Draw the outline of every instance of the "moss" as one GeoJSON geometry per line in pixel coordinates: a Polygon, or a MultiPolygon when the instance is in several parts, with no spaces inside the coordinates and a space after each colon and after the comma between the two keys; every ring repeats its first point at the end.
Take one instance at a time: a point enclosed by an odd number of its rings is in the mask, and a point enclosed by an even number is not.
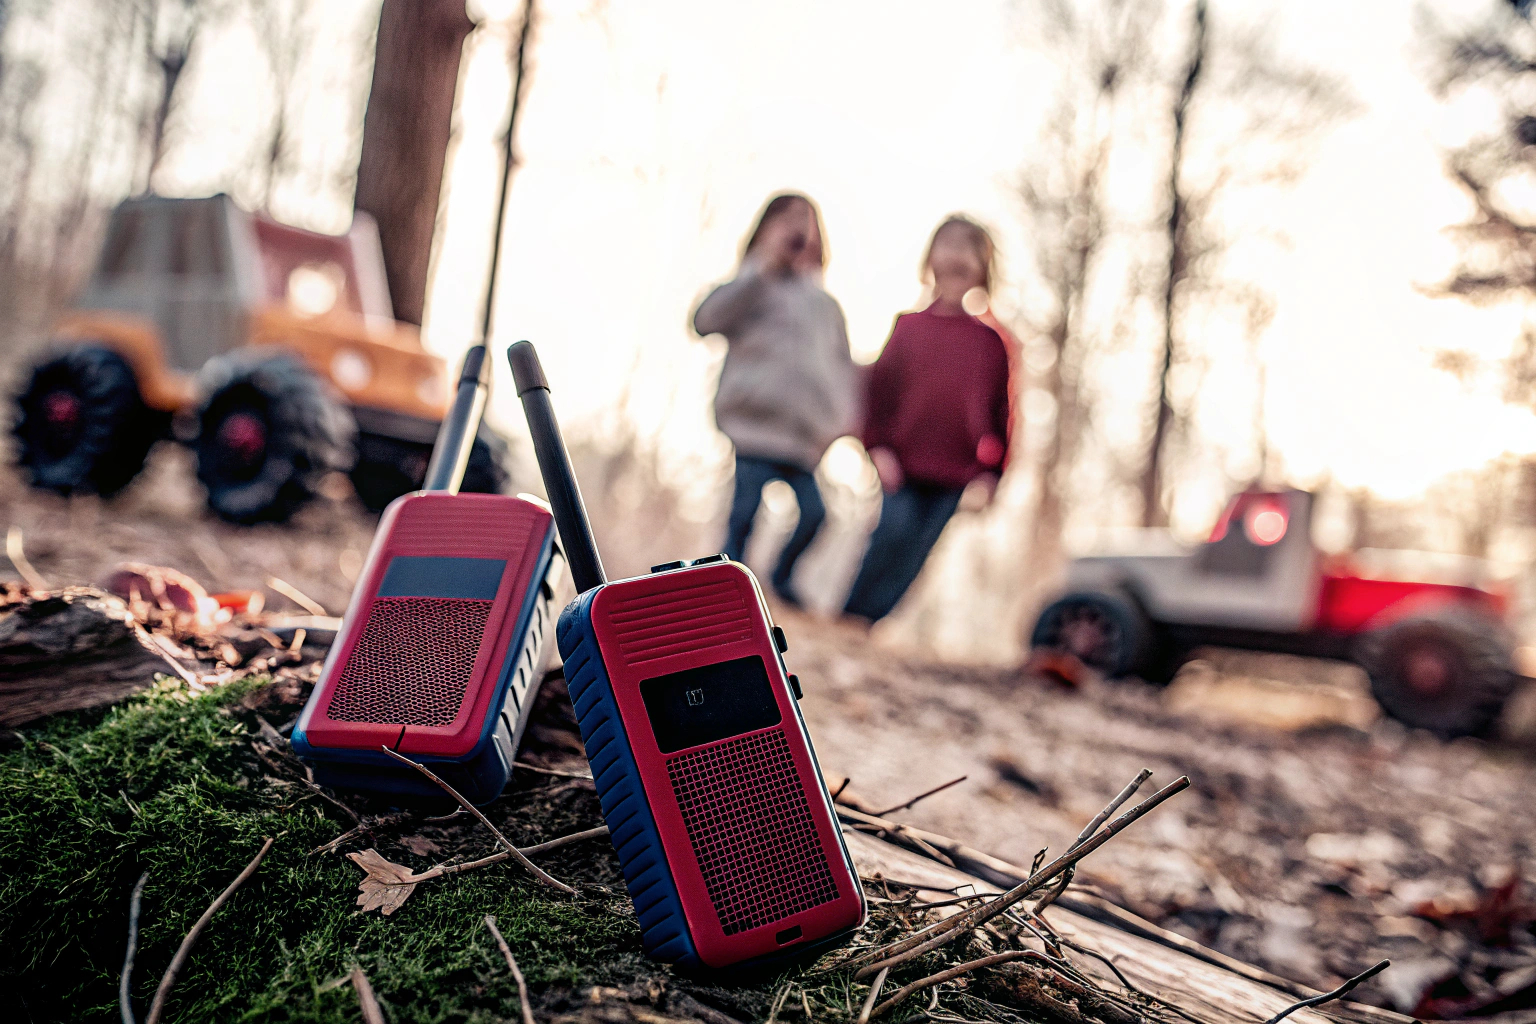
{"type": "MultiPolygon", "coordinates": [[[[23,999],[21,1020],[117,1020],[117,984],[125,942],[128,895],[140,871],[149,871],[133,989],[141,1015],[181,938],[218,892],[244,867],[267,835],[279,838],[259,871],[212,920],[178,982],[167,1017],[174,1020],[355,1021],[356,1001],[349,989],[322,987],[360,963],[394,1021],[489,1021],[516,1005],[516,991],[481,918],[494,913],[533,985],[627,984],[649,971],[626,899],[611,887],[587,885],[576,899],[555,897],[504,865],[424,885],[392,918],[356,913],[357,868],[337,856],[306,856],[349,824],[305,789],[265,775],[248,742],[252,723],[237,702],[255,683],[191,699],[169,684],[99,716],[66,716],[24,733],[18,746],[0,757],[0,949],[0,986],[23,999]]],[[[386,854],[422,868],[427,862],[393,848],[386,854]]]]}

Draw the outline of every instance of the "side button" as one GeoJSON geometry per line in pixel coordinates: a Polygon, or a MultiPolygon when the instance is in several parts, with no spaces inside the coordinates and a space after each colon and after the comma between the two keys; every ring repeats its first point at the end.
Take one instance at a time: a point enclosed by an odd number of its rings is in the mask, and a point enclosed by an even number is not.
{"type": "Polygon", "coordinates": [[[786,635],[781,626],[774,625],[772,628],[773,639],[777,648],[780,653],[786,653],[788,649],[788,644],[786,635]]]}
{"type": "Polygon", "coordinates": [[[689,563],[685,560],[677,560],[652,566],[650,572],[655,573],[662,572],[686,567],[689,563]]]}
{"type": "Polygon", "coordinates": [[[787,677],[796,700],[803,700],[803,692],[799,678],[796,674],[792,673],[787,677]]]}

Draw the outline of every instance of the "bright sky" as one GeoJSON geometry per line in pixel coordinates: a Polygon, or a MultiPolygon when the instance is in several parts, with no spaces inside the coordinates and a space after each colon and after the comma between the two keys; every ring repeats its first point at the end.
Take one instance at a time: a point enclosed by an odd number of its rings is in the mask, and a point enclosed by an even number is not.
{"type": "MultiPolygon", "coordinates": [[[[513,184],[497,332],[504,341],[526,336],[541,346],[568,416],[598,410],[630,387],[640,416],[654,423],[669,414],[677,443],[707,446],[707,391],[717,356],[687,333],[687,316],[702,287],[730,275],[739,241],[764,197],[778,188],[804,189],[823,205],[832,256],[826,287],[844,304],[855,349],[865,359],[879,351],[892,316],[916,300],[915,266],[932,225],[949,210],[969,210],[998,227],[1005,258],[1020,229],[1010,179],[1025,156],[1043,95],[1043,66],[1030,52],[1018,8],[1006,2],[786,2],[746,6],[694,0],[660,0],[643,5],[549,5],[539,26],[533,79],[518,134],[524,162],[513,184]]],[[[1469,389],[1430,365],[1438,347],[1501,353],[1517,330],[1518,311],[1481,311],[1424,296],[1415,287],[1444,273],[1452,253],[1440,230],[1465,214],[1465,202],[1442,175],[1438,145],[1463,127],[1424,90],[1413,44],[1412,8],[1390,0],[1353,4],[1297,0],[1268,21],[1279,49],[1347,76],[1364,109],[1323,141],[1304,181],[1272,211],[1290,246],[1269,249],[1255,276],[1275,297],[1279,312],[1263,341],[1271,443],[1298,483],[1330,472],[1344,483],[1405,497],[1449,471],[1480,464],[1504,451],[1536,451],[1536,417],[1497,401],[1495,381],[1469,389]]],[[[453,165],[452,198],[428,323],[430,343],[446,354],[460,350],[475,330],[496,169],[494,139],[507,90],[502,42],[488,39],[472,56],[465,80],[461,154],[453,165]]],[[[1249,396],[1236,386],[1229,403],[1208,400],[1207,427],[1246,430],[1249,396]]],[[[1240,356],[1208,381],[1222,391],[1222,373],[1251,373],[1240,356]]],[[[485,1],[492,14],[511,9],[508,0],[485,1]]]]}

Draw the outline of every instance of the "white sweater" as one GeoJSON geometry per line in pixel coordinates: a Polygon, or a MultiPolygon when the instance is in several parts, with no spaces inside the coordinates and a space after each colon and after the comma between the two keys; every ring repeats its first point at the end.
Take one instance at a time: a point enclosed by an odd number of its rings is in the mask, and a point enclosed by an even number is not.
{"type": "Polygon", "coordinates": [[[735,279],[714,289],[695,310],[693,324],[699,335],[723,334],[729,344],[715,400],[716,424],[735,446],[738,454],[771,459],[813,471],[833,440],[855,429],[858,409],[857,382],[841,307],[811,275],[772,276],[748,259],[735,279]]]}

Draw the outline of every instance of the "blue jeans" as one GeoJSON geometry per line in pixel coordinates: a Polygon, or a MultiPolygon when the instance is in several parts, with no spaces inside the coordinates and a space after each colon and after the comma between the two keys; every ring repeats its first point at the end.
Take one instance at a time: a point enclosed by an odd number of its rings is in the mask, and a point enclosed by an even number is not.
{"type": "Polygon", "coordinates": [[[879,521],[845,606],[845,612],[875,621],[884,617],[895,607],[918,576],[928,556],[957,507],[963,490],[910,482],[894,493],[884,495],[879,521]]]}
{"type": "Polygon", "coordinates": [[[825,507],[813,474],[797,466],[751,456],[738,455],[736,460],[734,493],[724,554],[734,560],[741,561],[765,484],[775,479],[785,480],[794,492],[799,509],[799,521],[784,547],[771,577],[772,588],[784,600],[799,604],[790,582],[795,562],[811,543],[825,519],[825,507]]]}

